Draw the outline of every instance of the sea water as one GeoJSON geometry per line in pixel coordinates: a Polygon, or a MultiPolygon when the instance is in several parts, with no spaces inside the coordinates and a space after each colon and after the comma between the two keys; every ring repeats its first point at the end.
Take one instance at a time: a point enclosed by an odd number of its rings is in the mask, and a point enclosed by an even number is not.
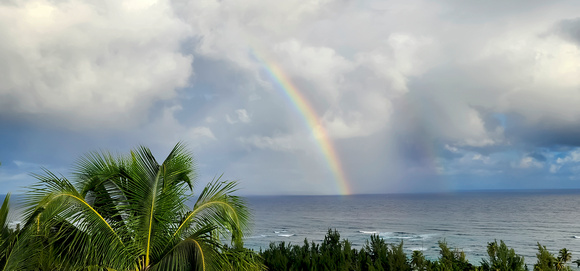
{"type": "Polygon", "coordinates": [[[245,246],[258,250],[267,248],[271,242],[282,242],[303,245],[304,239],[320,243],[329,229],[338,229],[342,239],[347,239],[352,243],[354,248],[360,249],[373,233],[378,235],[389,243],[397,244],[402,241],[409,256],[413,250],[421,250],[429,259],[437,259],[439,255],[438,241],[446,241],[449,247],[464,251],[469,261],[477,266],[486,256],[487,243],[502,240],[518,254],[523,255],[527,264],[531,267],[536,262],[537,242],[547,247],[549,251],[556,255],[561,248],[567,248],[572,254],[572,260],[580,259],[580,190],[564,191],[475,192],[467,192],[448,194],[367,195],[339,196],[259,196],[246,198],[253,212],[253,223],[252,232],[245,240],[245,246]]]}

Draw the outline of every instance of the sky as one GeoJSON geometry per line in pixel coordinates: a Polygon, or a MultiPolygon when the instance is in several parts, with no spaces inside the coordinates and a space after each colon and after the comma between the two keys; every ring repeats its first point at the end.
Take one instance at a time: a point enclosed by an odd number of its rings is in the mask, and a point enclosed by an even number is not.
{"type": "Polygon", "coordinates": [[[161,162],[176,143],[182,140],[195,155],[198,189],[217,176],[238,181],[241,195],[319,195],[385,193],[414,193],[504,189],[580,189],[580,2],[572,1],[515,0],[511,1],[412,0],[374,1],[324,0],[246,1],[129,0],[125,1],[33,0],[0,0],[0,193],[20,193],[36,182],[31,173],[42,173],[42,167],[68,177],[76,161],[86,152],[104,150],[122,154],[140,145],[149,147],[161,162]]]}

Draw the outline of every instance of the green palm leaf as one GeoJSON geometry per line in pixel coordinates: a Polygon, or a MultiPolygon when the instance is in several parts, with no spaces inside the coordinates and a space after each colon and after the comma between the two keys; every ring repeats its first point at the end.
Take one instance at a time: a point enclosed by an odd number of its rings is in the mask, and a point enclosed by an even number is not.
{"type": "MultiPolygon", "coordinates": [[[[243,199],[232,195],[236,190],[236,182],[221,181],[221,176],[204,188],[192,208],[187,207],[195,184],[195,173],[192,156],[180,142],[160,165],[147,147],[138,147],[126,155],[113,155],[107,152],[94,152],[84,156],[77,163],[71,181],[47,171],[40,175],[34,175],[41,182],[30,189],[27,200],[26,225],[27,243],[33,254],[45,253],[51,259],[44,264],[54,269],[111,270],[220,270],[230,266],[233,250],[226,250],[222,242],[228,238],[237,247],[241,248],[243,235],[248,229],[250,215],[243,199]]],[[[240,261],[244,265],[252,261],[240,261]]]]}

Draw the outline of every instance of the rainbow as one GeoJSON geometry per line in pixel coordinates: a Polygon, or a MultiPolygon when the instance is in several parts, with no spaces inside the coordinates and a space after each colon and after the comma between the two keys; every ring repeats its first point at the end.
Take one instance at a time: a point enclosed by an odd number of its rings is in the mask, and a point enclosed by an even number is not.
{"type": "Polygon", "coordinates": [[[253,49],[250,53],[262,64],[270,78],[276,83],[303,117],[307,125],[311,130],[314,137],[330,169],[333,174],[338,187],[339,193],[343,195],[348,195],[352,194],[352,190],[335,149],[326,131],[320,122],[320,118],[309,102],[293,83],[275,63],[267,61],[260,57],[253,49]]]}

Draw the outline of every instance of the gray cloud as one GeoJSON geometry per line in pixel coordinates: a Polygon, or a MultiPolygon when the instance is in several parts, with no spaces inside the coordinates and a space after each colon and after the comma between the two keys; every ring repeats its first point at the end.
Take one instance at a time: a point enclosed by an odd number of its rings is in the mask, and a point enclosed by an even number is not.
{"type": "Polygon", "coordinates": [[[568,39],[576,43],[580,43],[580,18],[575,18],[573,19],[569,19],[563,20],[556,25],[555,30],[559,34],[564,38],[568,39]]]}
{"type": "Polygon", "coordinates": [[[79,1],[56,2],[55,1],[21,1],[15,4],[0,4],[0,35],[4,37],[0,49],[0,81],[0,113],[30,120],[39,120],[61,126],[90,128],[94,126],[103,127],[122,127],[142,122],[149,107],[156,101],[174,98],[176,88],[185,86],[191,73],[192,57],[179,52],[181,43],[189,34],[190,27],[174,17],[169,3],[133,1],[123,2],[108,1],[93,5],[79,1]]]}
{"type": "MultiPolygon", "coordinates": [[[[27,142],[43,142],[34,144],[42,154],[67,145],[57,139],[61,133],[53,125],[75,131],[62,138],[75,138],[61,155],[74,155],[92,146],[125,149],[140,143],[152,146],[156,153],[162,153],[180,139],[188,142],[197,155],[204,181],[219,173],[241,179],[249,194],[326,194],[338,192],[336,181],[310,125],[325,129],[356,193],[392,192],[490,188],[543,187],[557,175],[565,179],[575,174],[574,147],[579,145],[580,95],[577,3],[569,1],[466,2],[462,1],[280,1],[177,1],[165,1],[89,4],[75,1],[61,2],[34,1],[0,5],[0,34],[9,38],[0,47],[0,79],[7,84],[0,85],[0,122],[33,127],[14,130],[26,134],[27,142]],[[317,119],[309,123],[294,100],[269,72],[275,68],[308,102],[317,119]],[[51,139],[40,140],[30,132],[51,134],[51,139]]],[[[45,158],[31,159],[31,152],[7,145],[0,158],[9,155],[16,160],[46,165],[45,158]]],[[[566,188],[571,184],[563,181],[555,183],[566,188]]],[[[19,138],[12,134],[0,134],[5,138],[19,138]]]]}

